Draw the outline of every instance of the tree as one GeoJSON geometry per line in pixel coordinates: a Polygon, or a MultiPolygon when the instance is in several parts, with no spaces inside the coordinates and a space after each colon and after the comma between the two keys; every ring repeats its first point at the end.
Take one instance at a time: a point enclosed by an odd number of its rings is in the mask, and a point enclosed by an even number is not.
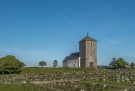
{"type": "Polygon", "coordinates": [[[135,65],[134,63],[132,63],[130,65],[133,69],[135,65]]]}
{"type": "Polygon", "coordinates": [[[2,74],[7,73],[7,74],[16,73],[20,73],[21,71],[21,65],[20,67],[21,63],[18,59],[17,60],[15,56],[11,55],[7,55],[7,56],[0,58],[0,71],[2,74]]]}
{"type": "Polygon", "coordinates": [[[24,67],[27,66],[24,62],[20,62],[20,67],[24,67]]]}
{"type": "Polygon", "coordinates": [[[53,65],[54,68],[56,68],[58,64],[58,61],[56,60],[54,60],[53,65]]]}
{"type": "Polygon", "coordinates": [[[112,58],[112,60],[110,64],[108,64],[115,68],[117,68],[117,62],[116,58],[112,58]]]}
{"type": "Polygon", "coordinates": [[[122,58],[117,58],[119,59],[113,58],[110,64],[108,65],[112,65],[111,66],[116,69],[123,68],[127,67],[125,66],[129,64],[122,58]]]}
{"type": "Polygon", "coordinates": [[[40,61],[39,64],[40,67],[41,65],[43,69],[43,66],[46,66],[48,64],[44,61],[40,61]]]}

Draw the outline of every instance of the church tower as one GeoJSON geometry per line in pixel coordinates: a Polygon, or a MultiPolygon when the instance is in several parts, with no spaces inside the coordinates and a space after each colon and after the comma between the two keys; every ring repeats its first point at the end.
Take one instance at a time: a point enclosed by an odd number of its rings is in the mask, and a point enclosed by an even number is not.
{"type": "Polygon", "coordinates": [[[79,42],[79,49],[80,53],[79,51],[80,59],[80,66],[83,67],[97,67],[97,40],[94,39],[90,37],[89,36],[87,32],[87,36],[79,42]]]}

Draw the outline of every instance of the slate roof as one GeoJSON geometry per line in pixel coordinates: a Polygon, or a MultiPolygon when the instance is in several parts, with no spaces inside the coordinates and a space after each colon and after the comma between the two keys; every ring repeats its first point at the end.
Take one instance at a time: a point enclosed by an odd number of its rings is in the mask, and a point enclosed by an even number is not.
{"type": "Polygon", "coordinates": [[[79,52],[74,52],[76,53],[71,53],[70,57],[71,56],[75,56],[79,57],[79,52]]]}
{"type": "Polygon", "coordinates": [[[85,38],[80,41],[80,42],[89,41],[98,41],[88,36],[85,37],[85,38]]]}
{"type": "Polygon", "coordinates": [[[72,60],[80,58],[79,57],[79,52],[75,52],[77,53],[71,53],[71,55],[66,57],[63,61],[63,62],[67,62],[68,60],[72,60]]]}

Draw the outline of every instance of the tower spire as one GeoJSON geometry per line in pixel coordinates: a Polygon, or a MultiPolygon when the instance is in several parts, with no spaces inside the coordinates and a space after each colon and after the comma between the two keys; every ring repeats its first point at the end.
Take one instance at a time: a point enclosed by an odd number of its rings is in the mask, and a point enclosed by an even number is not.
{"type": "Polygon", "coordinates": [[[87,36],[88,38],[89,34],[87,31],[87,36]]]}

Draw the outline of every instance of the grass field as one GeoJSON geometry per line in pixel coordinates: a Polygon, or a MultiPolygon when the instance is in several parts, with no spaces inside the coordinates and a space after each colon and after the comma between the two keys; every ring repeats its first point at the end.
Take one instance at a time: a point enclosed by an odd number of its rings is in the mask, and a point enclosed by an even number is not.
{"type": "MultiPolygon", "coordinates": [[[[104,78],[104,77],[102,78],[102,75],[105,75],[107,77],[108,75],[112,75],[112,73],[111,73],[112,72],[116,72],[113,70],[109,73],[107,73],[108,71],[108,69],[100,68],[48,68],[34,67],[30,68],[32,67],[25,67],[27,68],[23,68],[21,74],[8,74],[8,77],[5,73],[5,75],[0,75],[0,79],[7,79],[7,77],[10,78],[20,78],[18,79],[22,78],[27,75],[29,79],[31,79],[32,75],[34,79],[36,74],[37,75],[38,73],[39,79],[43,77],[45,74],[46,80],[48,77],[54,79],[52,78],[56,78],[55,75],[60,78],[63,77],[68,78],[69,76],[72,80],[72,77],[77,77],[75,78],[76,80],[79,75],[79,78],[81,74],[84,74],[80,77],[84,77],[84,75],[87,79],[87,80],[80,81],[81,83],[84,82],[94,84],[98,84],[105,85],[103,84],[110,86],[108,89],[100,90],[103,91],[117,91],[117,90],[126,88],[131,85],[131,86],[135,86],[133,84],[123,83],[119,83],[116,81],[113,82],[109,81],[99,81],[101,80],[97,81],[89,79],[92,78],[90,77],[87,78],[87,74],[89,76],[89,73],[95,74],[95,72],[98,76],[100,71],[100,74],[105,71],[106,73],[107,74],[104,74],[100,75],[100,78],[105,79],[104,78]],[[54,77],[53,75],[47,75],[51,73],[54,73],[54,77]],[[43,76],[39,74],[40,73],[44,73],[43,76]],[[67,73],[67,74],[63,76],[64,75],[61,75],[65,73],[67,73]],[[114,88],[111,88],[112,87],[114,88]]],[[[62,89],[58,87],[58,88],[54,86],[47,85],[43,85],[39,84],[41,85],[30,84],[29,82],[26,84],[13,84],[11,81],[11,84],[0,84],[0,91],[77,91],[78,90],[67,90],[67,89],[72,87],[69,87],[67,85],[65,86],[69,88],[66,88],[62,89]]],[[[130,70],[129,70],[124,73],[126,74],[125,76],[127,77],[129,74],[127,74],[126,73],[126,72],[129,73],[129,71],[131,71],[130,73],[130,76],[133,71],[134,73],[134,70],[130,70]]],[[[82,86],[81,89],[85,88],[86,87],[85,84],[83,88],[82,86]]],[[[116,71],[117,74],[120,73],[116,71]]],[[[94,75],[92,77],[95,78],[94,75]]],[[[81,91],[79,89],[78,91],[81,91]]],[[[90,90],[85,90],[88,91],[90,90]]],[[[115,76],[114,78],[116,78],[115,76]]],[[[91,91],[93,91],[92,89],[91,91]]],[[[99,89],[98,91],[100,91],[99,89]]]]}
{"type": "MultiPolygon", "coordinates": [[[[57,90],[53,88],[53,89],[48,88],[50,87],[45,87],[32,84],[0,84],[0,91],[66,91],[64,90],[58,90],[57,88],[57,90]]],[[[105,90],[103,91],[116,91],[116,89],[122,89],[122,87],[121,86],[117,86],[117,88],[116,88],[105,90]]],[[[65,90],[68,91],[72,91],[70,90],[65,90]]]]}
{"type": "Polygon", "coordinates": [[[31,67],[33,68],[29,67],[24,68],[22,70],[22,75],[24,73],[28,73],[26,74],[31,73],[37,73],[41,72],[46,73],[50,73],[59,72],[57,73],[62,72],[63,73],[68,72],[72,72],[85,71],[94,71],[97,69],[95,68],[43,68],[39,67],[41,68],[37,67],[31,67]]]}
{"type": "Polygon", "coordinates": [[[32,84],[0,84],[0,91],[52,91],[52,90],[46,87],[39,86],[32,84]]]}

